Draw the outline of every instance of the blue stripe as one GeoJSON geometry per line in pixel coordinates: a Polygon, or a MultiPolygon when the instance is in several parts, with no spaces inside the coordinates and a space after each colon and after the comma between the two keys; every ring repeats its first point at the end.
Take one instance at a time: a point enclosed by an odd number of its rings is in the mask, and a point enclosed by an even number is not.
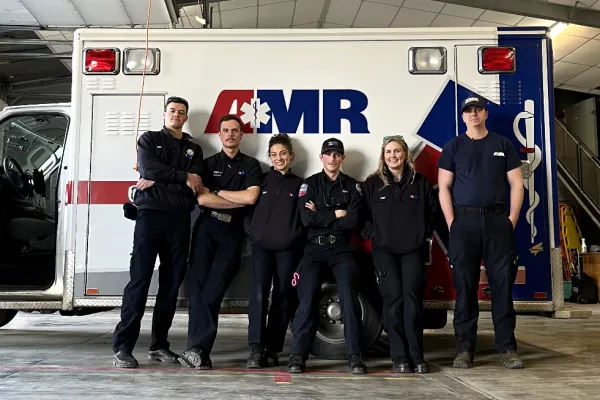
{"type": "Polygon", "coordinates": [[[506,27],[498,26],[497,29],[499,31],[538,31],[540,30],[547,31],[550,29],[544,26],[524,27],[526,26],[520,27],[506,27]]]}

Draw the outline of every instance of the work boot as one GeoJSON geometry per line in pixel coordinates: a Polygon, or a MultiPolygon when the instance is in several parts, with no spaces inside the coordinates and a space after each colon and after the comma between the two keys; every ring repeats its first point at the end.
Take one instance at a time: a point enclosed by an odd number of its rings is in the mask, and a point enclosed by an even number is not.
{"type": "Polygon", "coordinates": [[[393,367],[392,371],[395,373],[412,373],[413,369],[410,364],[405,358],[399,357],[394,357],[393,360],[393,367]]]}
{"type": "Polygon", "coordinates": [[[348,357],[348,362],[349,370],[351,374],[366,374],[367,372],[367,368],[365,364],[363,362],[360,354],[350,354],[348,357]]]}
{"type": "Polygon", "coordinates": [[[306,367],[305,362],[302,356],[297,354],[292,354],[289,359],[288,368],[288,372],[296,374],[303,373],[306,367]]]}
{"type": "Polygon", "coordinates": [[[209,354],[201,350],[195,348],[191,348],[187,350],[180,356],[178,361],[183,365],[190,368],[195,368],[201,370],[208,370],[212,369],[212,362],[209,356],[209,354]]]}
{"type": "Polygon", "coordinates": [[[113,357],[113,364],[119,368],[138,368],[138,362],[135,358],[130,352],[124,351],[120,351],[115,353],[113,357]]]}
{"type": "Polygon", "coordinates": [[[422,361],[415,362],[414,365],[414,371],[417,373],[424,374],[429,373],[429,367],[427,363],[425,361],[421,360],[422,361]]]}
{"type": "Polygon", "coordinates": [[[148,359],[152,361],[160,361],[166,363],[177,363],[180,356],[173,352],[168,349],[160,349],[158,350],[150,350],[148,354],[148,359]]]}
{"type": "Polygon", "coordinates": [[[278,355],[276,352],[267,349],[265,352],[264,356],[267,364],[272,367],[276,367],[280,365],[278,355]]]}
{"type": "Polygon", "coordinates": [[[246,368],[253,369],[258,369],[263,368],[265,363],[264,350],[262,346],[255,344],[251,344],[251,352],[247,361],[246,368]]]}
{"type": "Polygon", "coordinates": [[[453,367],[456,368],[464,368],[462,369],[471,368],[473,365],[473,354],[467,350],[463,350],[458,353],[453,362],[453,367]]]}
{"type": "Polygon", "coordinates": [[[523,362],[519,356],[516,351],[511,350],[501,353],[500,354],[501,363],[507,368],[512,369],[522,369],[525,367],[523,362]]]}

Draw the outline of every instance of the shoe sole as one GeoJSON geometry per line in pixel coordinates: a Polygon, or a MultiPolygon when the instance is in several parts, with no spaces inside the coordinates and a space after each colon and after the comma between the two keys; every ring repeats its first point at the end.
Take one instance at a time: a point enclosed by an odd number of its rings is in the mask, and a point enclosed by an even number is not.
{"type": "Polygon", "coordinates": [[[516,365],[511,365],[503,364],[506,368],[511,369],[523,369],[526,367],[522,364],[516,365]]]}
{"type": "Polygon", "coordinates": [[[453,368],[462,369],[468,369],[472,368],[472,365],[464,364],[453,364],[453,368]]]}
{"type": "Polygon", "coordinates": [[[160,356],[148,355],[148,360],[152,361],[156,361],[166,363],[179,363],[178,358],[164,358],[160,356]]]}
{"type": "Polygon", "coordinates": [[[113,365],[117,367],[118,368],[134,369],[138,367],[138,365],[132,365],[128,363],[124,363],[113,359],[113,365]]]}

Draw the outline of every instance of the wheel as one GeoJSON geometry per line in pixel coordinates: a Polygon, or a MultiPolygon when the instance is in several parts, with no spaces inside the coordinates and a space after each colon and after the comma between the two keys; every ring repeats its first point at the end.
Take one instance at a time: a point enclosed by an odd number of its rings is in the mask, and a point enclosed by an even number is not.
{"type": "MultiPolygon", "coordinates": [[[[318,309],[319,315],[317,332],[311,350],[311,354],[318,358],[323,359],[341,360],[347,358],[347,349],[344,336],[344,325],[342,321],[342,312],[337,284],[333,283],[325,283],[321,289],[318,309]]],[[[364,354],[376,342],[381,333],[382,326],[381,321],[381,317],[369,300],[365,297],[363,293],[359,292],[358,297],[360,309],[360,318],[362,323],[361,344],[364,354]]]]}
{"type": "Polygon", "coordinates": [[[440,310],[436,309],[425,309],[423,313],[423,329],[441,329],[445,327],[447,323],[447,310],[443,309],[440,310]]]}
{"type": "Polygon", "coordinates": [[[577,298],[577,303],[582,304],[586,304],[588,303],[588,299],[584,296],[580,295],[577,298]]]}
{"type": "Polygon", "coordinates": [[[5,310],[0,310],[0,327],[2,327],[6,325],[12,321],[16,315],[18,311],[19,310],[11,310],[3,309],[5,310]]]}

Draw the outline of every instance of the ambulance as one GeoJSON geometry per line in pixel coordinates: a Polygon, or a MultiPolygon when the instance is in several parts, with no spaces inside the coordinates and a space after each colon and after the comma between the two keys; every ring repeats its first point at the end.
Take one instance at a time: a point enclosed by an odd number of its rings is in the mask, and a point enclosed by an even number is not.
{"type": "MultiPolygon", "coordinates": [[[[320,171],[319,150],[324,139],[337,136],[347,147],[343,171],[361,181],[376,170],[383,136],[404,135],[419,169],[437,188],[437,162],[444,144],[465,130],[459,111],[461,99],[476,93],[489,101],[488,129],[511,139],[521,156],[525,195],[516,235],[520,266],[513,293],[517,312],[556,312],[563,309],[562,272],[558,234],[551,42],[544,27],[475,27],[467,28],[215,30],[211,29],[85,29],[74,32],[72,103],[9,107],[0,113],[0,325],[7,325],[18,311],[58,312],[63,315],[84,315],[120,307],[123,288],[128,281],[134,222],[124,217],[124,207],[139,176],[136,170],[136,141],[145,131],[162,129],[165,100],[170,96],[182,96],[190,102],[189,120],[184,127],[208,156],[221,150],[217,122],[223,114],[234,113],[245,123],[241,151],[258,159],[265,171],[269,166],[267,146],[272,133],[290,133],[296,156],[292,169],[304,178],[320,171]]],[[[425,299],[425,328],[443,328],[455,295],[447,256],[448,230],[441,214],[430,242],[425,299]]],[[[320,299],[319,327],[312,353],[321,358],[344,358],[345,349],[337,288],[333,279],[324,277],[320,299]]],[[[363,274],[360,301],[365,343],[372,346],[382,335],[381,305],[368,242],[356,238],[356,256],[363,274]]],[[[250,247],[246,240],[241,269],[222,303],[222,313],[246,313],[250,288],[250,247]]],[[[482,262],[480,285],[480,309],[489,311],[492,297],[482,262]]],[[[146,306],[153,307],[159,279],[156,270],[146,306]]],[[[180,306],[185,308],[188,290],[184,281],[180,294],[180,306]]]]}

